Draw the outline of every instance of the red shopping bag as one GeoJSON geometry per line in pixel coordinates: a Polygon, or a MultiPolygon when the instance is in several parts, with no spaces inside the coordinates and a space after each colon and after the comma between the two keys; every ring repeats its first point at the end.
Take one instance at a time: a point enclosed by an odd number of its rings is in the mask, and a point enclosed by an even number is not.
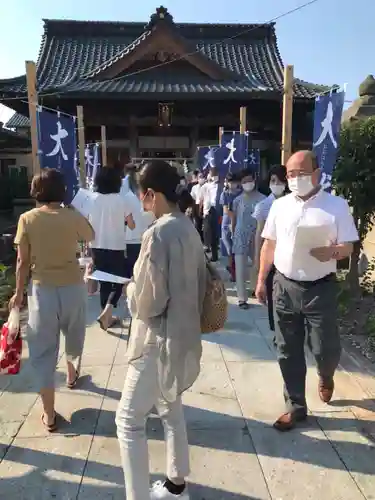
{"type": "Polygon", "coordinates": [[[0,341],[0,375],[11,375],[18,374],[20,370],[22,349],[22,339],[20,333],[20,316],[18,307],[11,310],[8,320],[2,327],[0,341]]]}

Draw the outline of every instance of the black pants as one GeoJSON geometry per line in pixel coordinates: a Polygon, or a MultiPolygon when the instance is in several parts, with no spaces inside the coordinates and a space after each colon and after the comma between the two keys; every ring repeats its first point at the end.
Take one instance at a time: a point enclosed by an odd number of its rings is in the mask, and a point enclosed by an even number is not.
{"type": "MultiPolygon", "coordinates": [[[[95,270],[99,270],[117,276],[126,277],[126,269],[125,252],[121,250],[92,249],[93,255],[93,261],[95,270]]],[[[122,294],[123,286],[124,285],[115,283],[100,281],[100,298],[101,308],[104,309],[107,304],[117,307],[118,302],[122,294]]]]}
{"type": "Polygon", "coordinates": [[[273,265],[270,271],[266,280],[267,302],[268,312],[268,316],[270,329],[271,331],[275,331],[274,311],[273,296],[273,287],[275,271],[275,267],[273,265]]]}
{"type": "Polygon", "coordinates": [[[202,243],[204,242],[203,233],[203,220],[200,211],[199,205],[195,204],[194,208],[193,209],[193,221],[196,228],[201,238],[202,243]]]}
{"type": "Polygon", "coordinates": [[[126,255],[126,277],[128,278],[132,278],[133,276],[134,266],[139,256],[140,251],[141,247],[141,244],[127,244],[126,255]]]}
{"type": "Polygon", "coordinates": [[[288,412],[306,412],[307,408],[305,395],[306,365],[304,348],[306,333],[308,338],[308,345],[316,360],[319,375],[325,380],[331,380],[339,363],[341,352],[340,338],[337,325],[337,284],[335,275],[330,275],[314,282],[302,282],[292,281],[276,271],[274,282],[275,341],[277,349],[279,364],[284,382],[284,395],[288,412]]]}
{"type": "Polygon", "coordinates": [[[207,247],[209,247],[212,255],[212,259],[214,262],[218,260],[218,253],[220,237],[219,225],[218,214],[216,209],[212,207],[207,215],[203,218],[203,228],[204,242],[207,247]]]}

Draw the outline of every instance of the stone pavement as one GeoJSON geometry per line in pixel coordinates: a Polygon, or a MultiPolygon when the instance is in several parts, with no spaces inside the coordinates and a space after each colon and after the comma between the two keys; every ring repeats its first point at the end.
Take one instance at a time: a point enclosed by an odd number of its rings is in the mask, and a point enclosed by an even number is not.
{"type": "MultiPolygon", "coordinates": [[[[321,404],[317,392],[317,375],[311,362],[308,375],[308,399],[311,416],[305,426],[286,434],[278,434],[270,425],[283,409],[282,386],[265,309],[254,303],[250,311],[241,311],[235,305],[234,290],[229,290],[231,305],[225,331],[204,337],[204,350],[201,376],[184,398],[191,449],[191,498],[198,500],[295,500],[299,499],[346,500],[375,499],[375,378],[351,355],[344,353],[342,366],[337,375],[335,399],[330,406],[321,404]]],[[[98,306],[98,297],[90,297],[87,338],[80,383],[73,392],[65,388],[64,361],[60,359],[57,376],[57,410],[66,419],[58,434],[47,436],[40,422],[41,404],[34,392],[27,360],[19,377],[0,377],[0,500],[72,500],[117,500],[124,499],[123,480],[115,429],[115,411],[123,384],[125,369],[126,329],[114,329],[108,334],[102,333],[94,321],[98,306]]],[[[151,418],[148,426],[152,479],[159,479],[164,469],[164,452],[162,430],[158,419],[151,418]]]]}

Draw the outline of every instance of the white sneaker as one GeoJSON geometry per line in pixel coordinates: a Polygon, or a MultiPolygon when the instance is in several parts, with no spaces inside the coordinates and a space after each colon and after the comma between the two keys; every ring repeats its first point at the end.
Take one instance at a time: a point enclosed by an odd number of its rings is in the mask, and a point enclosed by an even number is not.
{"type": "Polygon", "coordinates": [[[190,500],[188,492],[186,487],[182,494],[178,495],[174,495],[168,491],[163,482],[159,481],[155,482],[150,490],[150,499],[153,500],[190,500]]]}

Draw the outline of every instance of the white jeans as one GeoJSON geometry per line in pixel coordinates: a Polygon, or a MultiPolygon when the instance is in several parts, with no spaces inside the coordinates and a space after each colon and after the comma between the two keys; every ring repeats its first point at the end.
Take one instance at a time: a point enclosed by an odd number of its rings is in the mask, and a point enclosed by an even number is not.
{"type": "Polygon", "coordinates": [[[150,346],[143,357],[129,364],[124,386],[116,417],[117,431],[125,478],[126,500],[148,500],[150,496],[149,461],[146,434],[146,418],[155,405],[163,422],[166,442],[167,468],[167,475],[169,479],[183,479],[190,474],[188,442],[182,404],[180,396],[174,403],[167,403],[161,396],[158,381],[157,365],[158,359],[158,350],[156,346],[150,346]]]}

